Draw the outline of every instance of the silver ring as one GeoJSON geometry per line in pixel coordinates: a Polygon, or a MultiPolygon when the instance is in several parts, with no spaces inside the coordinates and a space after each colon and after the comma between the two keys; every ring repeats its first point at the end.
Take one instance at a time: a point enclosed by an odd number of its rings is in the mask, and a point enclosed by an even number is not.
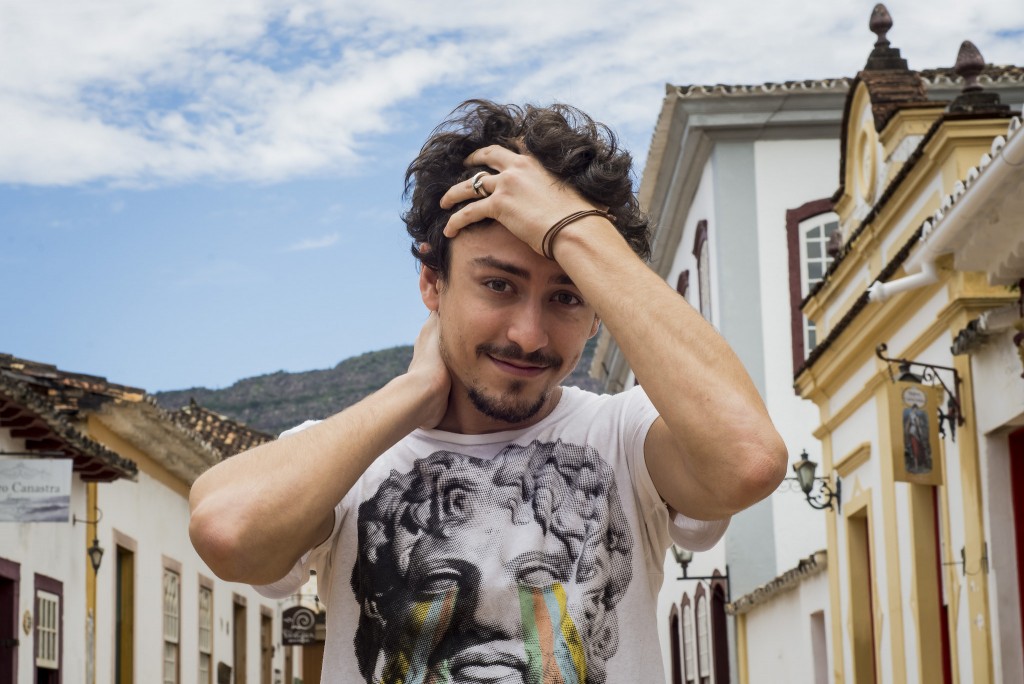
{"type": "Polygon", "coordinates": [[[472,187],[476,195],[482,198],[486,198],[491,194],[483,186],[483,177],[492,175],[485,171],[481,171],[472,176],[472,187]]]}

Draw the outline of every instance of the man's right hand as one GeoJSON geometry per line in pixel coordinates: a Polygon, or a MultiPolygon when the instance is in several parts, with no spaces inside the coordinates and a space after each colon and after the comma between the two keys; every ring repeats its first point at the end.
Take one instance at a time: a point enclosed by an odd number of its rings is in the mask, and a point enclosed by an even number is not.
{"type": "Polygon", "coordinates": [[[441,422],[447,412],[451,383],[451,376],[441,354],[440,347],[438,314],[431,311],[414,344],[413,357],[407,372],[411,375],[422,379],[432,401],[427,417],[419,426],[425,429],[434,428],[441,422]]]}

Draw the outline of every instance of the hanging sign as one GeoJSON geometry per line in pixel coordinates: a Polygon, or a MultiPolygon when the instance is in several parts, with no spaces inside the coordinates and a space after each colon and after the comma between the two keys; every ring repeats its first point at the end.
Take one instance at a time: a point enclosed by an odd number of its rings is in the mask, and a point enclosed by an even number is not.
{"type": "Polygon", "coordinates": [[[71,459],[48,459],[0,456],[0,522],[68,522],[70,518],[70,495],[73,463],[71,459]]]}
{"type": "Polygon", "coordinates": [[[312,643],[316,640],[316,613],[311,609],[302,605],[284,609],[282,616],[282,645],[288,646],[293,645],[304,645],[312,643]]]}
{"type": "Polygon", "coordinates": [[[937,487],[943,484],[942,460],[938,432],[938,414],[943,396],[942,388],[911,381],[897,381],[891,386],[889,398],[890,410],[890,430],[894,464],[894,480],[937,487]]]}

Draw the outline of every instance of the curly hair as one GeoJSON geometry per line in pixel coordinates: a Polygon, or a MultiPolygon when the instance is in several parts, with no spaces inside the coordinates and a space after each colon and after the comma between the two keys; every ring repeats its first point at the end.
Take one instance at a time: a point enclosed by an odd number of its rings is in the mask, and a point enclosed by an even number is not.
{"type": "Polygon", "coordinates": [[[401,216],[413,241],[412,253],[423,265],[436,271],[443,279],[448,276],[450,240],[442,234],[450,215],[465,204],[446,210],[440,207],[440,199],[450,187],[487,167],[465,167],[463,161],[472,151],[491,145],[499,145],[517,152],[529,152],[551,173],[593,203],[608,206],[618,231],[641,259],[648,260],[650,253],[648,218],[641,210],[632,188],[632,159],[630,153],[620,147],[613,132],[578,109],[564,104],[554,104],[548,107],[501,105],[486,100],[470,100],[461,104],[433,132],[406,171],[404,195],[411,205],[401,216]],[[430,249],[420,250],[425,243],[430,249]]]}

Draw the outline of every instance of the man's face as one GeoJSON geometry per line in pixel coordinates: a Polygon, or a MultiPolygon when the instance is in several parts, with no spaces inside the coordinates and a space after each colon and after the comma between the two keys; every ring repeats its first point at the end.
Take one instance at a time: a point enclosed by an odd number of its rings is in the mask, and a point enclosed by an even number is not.
{"type": "Polygon", "coordinates": [[[557,263],[538,254],[498,223],[465,230],[452,242],[447,280],[441,282],[429,268],[420,276],[425,304],[439,313],[441,353],[453,377],[451,404],[455,420],[441,425],[467,432],[502,430],[529,423],[550,406],[551,391],[572,371],[579,359],[586,340],[596,332],[598,323],[593,309],[583,299],[580,292],[557,263]]]}

